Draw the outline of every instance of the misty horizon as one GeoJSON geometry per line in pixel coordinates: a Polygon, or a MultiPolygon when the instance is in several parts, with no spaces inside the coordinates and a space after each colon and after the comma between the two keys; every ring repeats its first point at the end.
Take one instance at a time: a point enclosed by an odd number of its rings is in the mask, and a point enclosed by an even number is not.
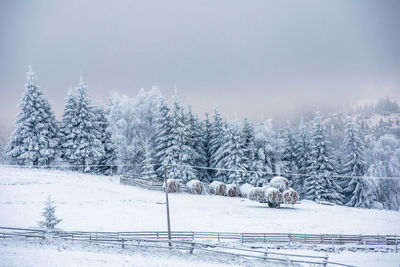
{"type": "Polygon", "coordinates": [[[95,104],[106,105],[112,90],[133,98],[141,88],[149,89],[155,85],[159,86],[163,95],[168,99],[174,94],[175,86],[184,104],[191,104],[194,112],[201,116],[206,112],[211,113],[216,106],[226,118],[240,120],[246,117],[255,122],[271,118],[277,121],[284,121],[315,110],[326,111],[343,111],[364,103],[370,103],[387,96],[400,101],[400,35],[398,31],[400,24],[400,1],[377,2],[373,1],[354,2],[344,1],[327,2],[311,1],[296,3],[255,1],[250,4],[237,1],[208,1],[189,3],[182,1],[171,1],[167,3],[130,1],[120,1],[113,3],[98,0],[95,5],[88,1],[61,1],[50,3],[43,1],[28,2],[2,1],[0,9],[0,31],[2,35],[0,46],[0,91],[3,96],[0,100],[0,124],[12,126],[19,111],[17,105],[24,92],[26,66],[31,64],[38,77],[37,83],[42,89],[52,105],[57,118],[61,118],[68,89],[78,84],[80,71],[84,72],[84,80],[89,85],[88,93],[95,104]]]}

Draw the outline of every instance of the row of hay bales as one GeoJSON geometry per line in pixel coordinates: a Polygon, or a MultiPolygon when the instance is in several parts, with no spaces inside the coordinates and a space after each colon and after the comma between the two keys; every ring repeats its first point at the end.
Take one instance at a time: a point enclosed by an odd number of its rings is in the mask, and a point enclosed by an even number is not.
{"type": "Polygon", "coordinates": [[[255,187],[248,191],[248,197],[250,200],[257,201],[261,203],[267,203],[269,207],[279,207],[281,203],[292,204],[296,203],[299,199],[298,193],[294,189],[289,187],[289,183],[287,179],[280,176],[276,176],[271,179],[270,183],[262,187],[255,187]]]}
{"type": "MultiPolygon", "coordinates": [[[[287,179],[281,176],[277,176],[271,179],[268,185],[261,187],[254,187],[249,184],[244,184],[240,186],[233,184],[225,184],[221,182],[215,181],[208,185],[203,183],[198,180],[191,180],[186,185],[186,192],[194,194],[201,194],[205,193],[224,196],[235,197],[244,197],[254,201],[257,201],[261,203],[266,203],[271,207],[279,207],[281,203],[292,204],[296,203],[299,198],[297,192],[291,188],[289,188],[289,183],[287,179]]],[[[168,179],[167,184],[168,192],[181,192],[181,184],[179,180],[175,179],[168,179]]],[[[165,191],[164,185],[163,187],[165,191]]]]}

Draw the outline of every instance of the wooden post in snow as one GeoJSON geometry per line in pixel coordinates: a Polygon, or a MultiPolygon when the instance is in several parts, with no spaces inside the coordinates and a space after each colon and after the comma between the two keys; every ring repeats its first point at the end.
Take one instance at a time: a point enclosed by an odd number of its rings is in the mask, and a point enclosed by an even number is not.
{"type": "MultiPolygon", "coordinates": [[[[164,181],[165,185],[166,201],[167,216],[168,234],[168,239],[171,240],[171,235],[170,220],[169,207],[168,194],[167,177],[166,169],[166,165],[164,165],[164,181]]],[[[171,241],[170,243],[169,241],[169,247],[173,246],[172,245],[171,241]]]]}

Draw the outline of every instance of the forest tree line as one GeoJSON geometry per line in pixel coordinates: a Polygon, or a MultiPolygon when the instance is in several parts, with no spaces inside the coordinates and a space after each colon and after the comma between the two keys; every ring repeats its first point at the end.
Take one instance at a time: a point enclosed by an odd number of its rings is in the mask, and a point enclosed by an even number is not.
{"type": "Polygon", "coordinates": [[[312,120],[301,120],[296,127],[287,126],[281,129],[274,129],[271,119],[256,125],[246,118],[242,121],[227,121],[217,109],[201,118],[193,113],[190,106],[185,107],[176,94],[169,104],[156,86],[149,90],[141,89],[136,97],[131,98],[114,92],[106,108],[93,105],[87,94],[87,87],[82,78],[77,87],[69,90],[61,122],[57,120],[47,99],[36,82],[36,76],[29,70],[24,95],[19,104],[21,110],[6,150],[10,164],[34,166],[65,166],[78,171],[105,174],[125,174],[146,179],[163,179],[163,165],[167,165],[167,176],[185,182],[195,179],[208,183],[215,181],[239,184],[249,183],[255,186],[264,186],[273,176],[282,175],[289,179],[292,187],[304,198],[318,202],[323,201],[363,208],[381,208],[399,210],[400,200],[400,141],[395,135],[385,134],[375,138],[365,138],[360,127],[366,127],[348,117],[343,123],[343,136],[340,146],[333,147],[323,116],[316,112],[312,120]]]}

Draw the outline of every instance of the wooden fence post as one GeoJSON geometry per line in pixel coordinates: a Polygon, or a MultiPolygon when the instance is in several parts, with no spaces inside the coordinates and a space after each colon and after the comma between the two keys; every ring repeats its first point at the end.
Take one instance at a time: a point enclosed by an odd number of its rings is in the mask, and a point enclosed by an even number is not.
{"type": "Polygon", "coordinates": [[[220,242],[220,233],[218,232],[217,234],[218,242],[220,242]]]}
{"type": "Polygon", "coordinates": [[[242,245],[243,243],[243,233],[241,233],[240,236],[240,241],[242,245]]]}
{"type": "Polygon", "coordinates": [[[125,241],[123,237],[122,239],[122,249],[126,248],[125,247],[125,242],[124,244],[125,241]]]}
{"type": "Polygon", "coordinates": [[[326,267],[328,262],[328,256],[329,258],[328,254],[325,254],[323,262],[323,266],[326,267]]]}
{"type": "Polygon", "coordinates": [[[195,245],[194,241],[193,243],[191,243],[190,255],[191,254],[193,254],[194,249],[195,245]]]}
{"type": "Polygon", "coordinates": [[[291,245],[291,234],[290,233],[288,234],[289,246],[291,245]]]}

